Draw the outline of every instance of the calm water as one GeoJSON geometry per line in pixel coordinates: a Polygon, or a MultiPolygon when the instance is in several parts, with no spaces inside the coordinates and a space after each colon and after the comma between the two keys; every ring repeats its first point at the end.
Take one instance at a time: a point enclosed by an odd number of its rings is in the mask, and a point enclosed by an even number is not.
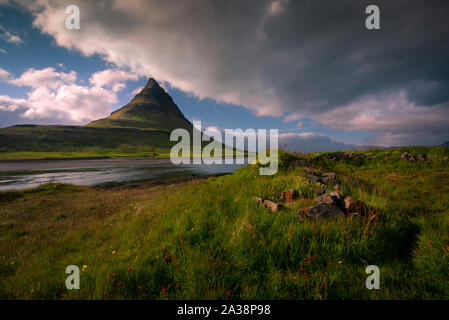
{"type": "Polygon", "coordinates": [[[144,180],[159,179],[169,177],[184,176],[194,174],[199,176],[204,175],[230,173],[243,166],[239,164],[225,165],[173,165],[169,159],[90,159],[88,160],[40,160],[18,161],[0,161],[0,190],[17,189],[21,189],[33,187],[47,183],[65,183],[79,185],[86,185],[91,186],[105,183],[116,182],[124,182],[144,180]]]}

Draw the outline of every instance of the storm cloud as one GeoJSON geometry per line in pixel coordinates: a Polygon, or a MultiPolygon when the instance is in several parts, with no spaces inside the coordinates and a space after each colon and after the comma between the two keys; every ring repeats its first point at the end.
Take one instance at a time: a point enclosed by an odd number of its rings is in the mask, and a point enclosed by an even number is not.
{"type": "Polygon", "coordinates": [[[284,116],[285,120],[309,118],[336,130],[368,130],[376,133],[371,143],[386,145],[397,144],[437,144],[449,138],[449,26],[447,22],[449,2],[433,0],[378,0],[372,1],[356,0],[303,0],[212,1],[208,0],[158,1],[139,0],[121,1],[76,1],[81,13],[81,30],[69,30],[65,29],[65,8],[74,2],[45,0],[36,2],[24,0],[20,2],[33,13],[35,26],[53,37],[58,45],[81,52],[86,55],[100,54],[105,60],[131,72],[156,78],[200,98],[208,97],[219,101],[243,106],[258,116],[284,116]],[[365,26],[365,7],[375,3],[381,11],[381,30],[367,30],[365,26]]]}

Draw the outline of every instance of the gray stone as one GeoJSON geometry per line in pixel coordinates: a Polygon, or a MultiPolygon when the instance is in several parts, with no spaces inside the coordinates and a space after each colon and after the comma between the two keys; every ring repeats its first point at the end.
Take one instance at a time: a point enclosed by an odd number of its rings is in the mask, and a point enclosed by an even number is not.
{"type": "Polygon", "coordinates": [[[333,172],[328,172],[330,173],[323,173],[321,178],[321,182],[325,184],[330,184],[334,182],[335,182],[336,176],[337,175],[333,172]]]}
{"type": "Polygon", "coordinates": [[[331,193],[325,193],[319,196],[314,199],[314,202],[318,204],[323,203],[330,204],[335,206],[340,207],[340,197],[338,194],[338,193],[333,192],[331,193]]]}
{"type": "Polygon", "coordinates": [[[254,196],[253,199],[257,201],[259,205],[261,205],[264,207],[269,209],[273,212],[279,211],[280,210],[282,206],[281,205],[277,203],[260,197],[254,196]]]}
{"type": "Polygon", "coordinates": [[[305,210],[305,215],[311,219],[320,220],[331,218],[344,217],[344,214],[341,209],[331,204],[325,203],[321,203],[313,207],[311,207],[305,210]]]}

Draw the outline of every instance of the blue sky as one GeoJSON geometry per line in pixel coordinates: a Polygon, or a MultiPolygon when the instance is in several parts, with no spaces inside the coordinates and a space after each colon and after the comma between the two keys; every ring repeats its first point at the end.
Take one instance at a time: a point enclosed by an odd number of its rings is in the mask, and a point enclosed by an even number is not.
{"type": "MultiPolygon", "coordinates": [[[[314,52],[313,57],[303,57],[305,50],[291,48],[297,40],[308,37],[305,33],[281,42],[290,17],[278,20],[281,15],[287,15],[287,6],[293,5],[287,0],[274,0],[260,10],[264,24],[262,47],[274,49],[270,55],[254,54],[246,58],[243,52],[253,50],[250,43],[229,27],[218,42],[207,33],[207,28],[195,29],[198,24],[207,24],[211,21],[199,21],[195,24],[190,21],[188,8],[179,27],[159,21],[157,30],[146,17],[140,26],[122,24],[132,31],[121,31],[121,24],[108,25],[109,21],[83,19],[82,23],[93,30],[101,30],[105,35],[99,36],[83,27],[78,34],[64,30],[60,22],[65,19],[64,6],[54,7],[50,4],[25,7],[15,3],[0,6],[0,127],[26,123],[45,124],[84,124],[100,116],[105,116],[128,102],[137,88],[143,87],[149,77],[155,77],[168,92],[188,119],[202,120],[204,126],[213,126],[221,128],[277,128],[281,134],[289,135],[288,142],[297,148],[312,150],[315,142],[333,150],[349,146],[373,144],[386,145],[411,144],[433,144],[445,140],[446,132],[435,133],[431,128],[443,126],[448,116],[445,97],[439,98],[439,104],[422,106],[411,100],[410,85],[400,77],[386,89],[371,80],[363,88],[366,77],[353,80],[356,67],[340,65],[350,55],[335,58],[328,53],[314,52]],[[140,40],[129,46],[141,30],[152,30],[152,38],[140,40]],[[405,127],[423,123],[419,137],[405,127]],[[70,95],[81,93],[77,105],[71,105],[70,95]],[[112,31],[110,46],[100,43],[112,31]],[[433,107],[435,118],[429,118],[426,107],[433,107]],[[183,35],[184,29],[189,30],[189,34],[200,34],[190,39],[183,35]],[[156,48],[144,41],[159,43],[156,48]],[[301,71],[289,74],[294,67],[301,71]],[[46,20],[39,20],[39,16],[45,14],[46,20]],[[91,80],[96,73],[99,81],[91,80]],[[201,49],[197,43],[208,45],[201,49]],[[160,43],[167,47],[160,50],[160,43]],[[334,67],[333,73],[325,74],[334,67]]],[[[79,1],[82,16],[95,13],[96,4],[79,1]]],[[[370,59],[366,58],[366,63],[357,69],[375,70],[375,77],[383,76],[381,67],[369,68],[370,59]]],[[[369,46],[358,53],[361,61],[369,51],[369,46]]],[[[420,75],[415,75],[409,79],[416,86],[420,75]]],[[[129,11],[123,10],[123,21],[129,18],[129,11]]],[[[422,94],[436,100],[431,91],[422,94]]],[[[251,22],[246,22],[246,29],[251,30],[251,22]]],[[[152,12],[159,10],[153,5],[152,12]]]]}

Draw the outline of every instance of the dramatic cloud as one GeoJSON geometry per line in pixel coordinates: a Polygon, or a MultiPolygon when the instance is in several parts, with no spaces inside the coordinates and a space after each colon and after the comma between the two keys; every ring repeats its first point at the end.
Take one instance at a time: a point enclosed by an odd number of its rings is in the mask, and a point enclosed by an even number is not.
{"type": "Polygon", "coordinates": [[[376,0],[381,12],[381,30],[369,31],[365,28],[365,8],[372,2],[351,0],[295,1],[278,0],[218,1],[205,0],[163,1],[136,0],[122,1],[77,1],[81,11],[81,30],[69,30],[65,29],[65,8],[73,1],[22,1],[35,15],[34,25],[53,37],[58,45],[80,51],[86,55],[99,54],[109,62],[140,75],[150,75],[186,92],[190,92],[200,98],[209,97],[221,102],[242,105],[257,115],[280,116],[289,113],[286,121],[312,118],[334,128],[345,130],[373,130],[379,142],[397,144],[416,143],[416,138],[421,135],[426,143],[432,144],[447,140],[447,130],[440,131],[444,122],[449,127],[447,113],[449,97],[449,25],[447,21],[449,2],[434,0],[376,0]]]}
{"type": "Polygon", "coordinates": [[[0,79],[13,85],[30,87],[32,89],[27,92],[27,99],[21,99],[0,95],[0,110],[13,112],[19,109],[22,113],[22,117],[29,119],[57,119],[62,122],[67,123],[80,123],[103,117],[109,114],[113,106],[118,100],[115,92],[123,88],[124,84],[121,82],[126,78],[120,70],[106,70],[98,72],[92,75],[91,80],[91,86],[83,86],[76,84],[77,74],[73,71],[67,73],[55,71],[52,67],[39,70],[31,68],[27,70],[18,78],[13,78],[9,72],[0,68],[0,79]],[[110,85],[110,89],[102,87],[110,85]],[[118,74],[123,76],[114,76],[118,74]]]}

